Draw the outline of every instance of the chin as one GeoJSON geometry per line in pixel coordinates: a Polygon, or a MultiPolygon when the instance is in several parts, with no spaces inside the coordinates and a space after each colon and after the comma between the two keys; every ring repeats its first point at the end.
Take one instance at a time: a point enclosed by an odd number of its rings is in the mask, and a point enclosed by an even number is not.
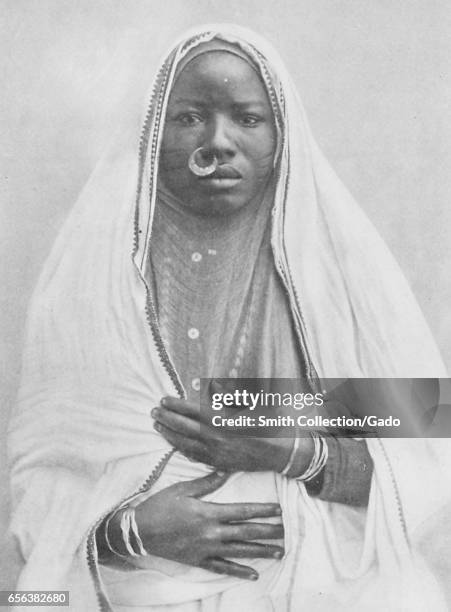
{"type": "Polygon", "coordinates": [[[217,196],[201,201],[197,201],[192,205],[192,209],[203,215],[212,215],[225,216],[231,214],[240,210],[247,205],[248,201],[241,198],[237,198],[224,196],[217,196]]]}
{"type": "Polygon", "coordinates": [[[205,190],[201,193],[197,192],[197,194],[193,193],[190,198],[191,203],[190,205],[192,209],[200,214],[207,215],[228,215],[243,209],[252,199],[252,194],[246,193],[240,189],[231,189],[222,191],[217,190],[209,192],[205,190]]]}

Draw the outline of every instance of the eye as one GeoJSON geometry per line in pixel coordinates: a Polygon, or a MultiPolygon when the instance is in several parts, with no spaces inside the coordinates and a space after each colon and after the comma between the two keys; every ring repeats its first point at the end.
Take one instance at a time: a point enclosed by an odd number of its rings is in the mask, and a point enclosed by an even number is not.
{"type": "Polygon", "coordinates": [[[187,127],[191,127],[195,126],[203,121],[203,117],[199,113],[191,112],[183,112],[176,116],[175,119],[180,125],[187,127]]]}
{"type": "Polygon", "coordinates": [[[247,113],[239,116],[239,120],[242,125],[246,127],[256,127],[261,123],[264,121],[263,117],[253,114],[247,114],[247,113]]]}

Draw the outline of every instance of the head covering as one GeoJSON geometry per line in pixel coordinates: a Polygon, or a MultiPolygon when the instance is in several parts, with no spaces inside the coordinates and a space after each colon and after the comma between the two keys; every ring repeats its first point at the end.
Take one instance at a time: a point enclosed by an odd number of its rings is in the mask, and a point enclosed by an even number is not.
{"type": "Polygon", "coordinates": [[[217,52],[224,52],[232,54],[244,60],[259,74],[260,74],[257,67],[248,54],[238,46],[219,38],[215,38],[191,48],[189,52],[178,63],[176,75],[177,76],[185,69],[188,64],[198,57],[206,53],[217,52]]]}
{"type": "MultiPolygon", "coordinates": [[[[405,279],[385,245],[323,157],[313,139],[298,95],[277,53],[259,36],[235,26],[211,25],[186,34],[166,57],[154,83],[137,155],[124,139],[99,163],[60,234],[44,268],[30,307],[21,387],[9,439],[13,493],[13,528],[27,562],[17,589],[71,589],[73,610],[110,609],[97,567],[94,530],[105,515],[120,502],[150,488],[151,493],[176,482],[205,473],[206,467],[184,460],[153,430],[148,411],[165,395],[184,392],[160,336],[147,273],[152,225],[156,202],[159,153],[168,98],[180,64],[192,50],[217,38],[244,52],[258,68],[269,95],[281,139],[272,217],[272,242],[275,264],[286,289],[297,335],[308,359],[309,377],[444,377],[445,369],[426,324],[405,279]]],[[[255,588],[267,588],[277,610],[318,609],[399,609],[401,595],[406,609],[444,609],[443,597],[426,565],[435,551],[420,546],[440,539],[430,518],[448,507],[449,444],[422,440],[368,441],[376,467],[368,511],[362,516],[355,509],[310,498],[300,484],[271,474],[234,474],[214,499],[220,501],[265,501],[268,491],[276,490],[283,509],[286,534],[286,557],[280,565],[267,565],[268,577],[255,588]]],[[[192,569],[170,570],[159,560],[160,579],[149,585],[149,605],[176,604],[212,596],[224,597],[217,610],[243,609],[242,582],[192,569]]]]}

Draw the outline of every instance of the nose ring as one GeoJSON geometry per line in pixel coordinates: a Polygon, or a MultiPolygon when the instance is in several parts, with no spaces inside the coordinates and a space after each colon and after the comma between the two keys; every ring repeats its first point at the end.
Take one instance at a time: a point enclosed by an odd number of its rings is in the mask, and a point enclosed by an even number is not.
{"type": "Polygon", "coordinates": [[[214,173],[218,165],[218,160],[216,156],[203,147],[198,147],[190,156],[188,162],[188,166],[190,170],[194,175],[202,177],[203,176],[208,176],[214,173]]]}

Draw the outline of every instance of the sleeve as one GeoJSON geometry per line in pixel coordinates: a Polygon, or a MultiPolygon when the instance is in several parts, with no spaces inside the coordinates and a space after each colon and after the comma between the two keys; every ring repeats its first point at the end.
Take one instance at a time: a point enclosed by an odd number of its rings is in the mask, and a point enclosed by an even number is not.
{"type": "Polygon", "coordinates": [[[306,483],[308,493],[325,501],[334,502],[355,506],[366,506],[368,502],[373,470],[373,463],[365,441],[351,438],[338,438],[330,436],[327,440],[329,454],[327,464],[321,472],[318,477],[306,483]]]}

